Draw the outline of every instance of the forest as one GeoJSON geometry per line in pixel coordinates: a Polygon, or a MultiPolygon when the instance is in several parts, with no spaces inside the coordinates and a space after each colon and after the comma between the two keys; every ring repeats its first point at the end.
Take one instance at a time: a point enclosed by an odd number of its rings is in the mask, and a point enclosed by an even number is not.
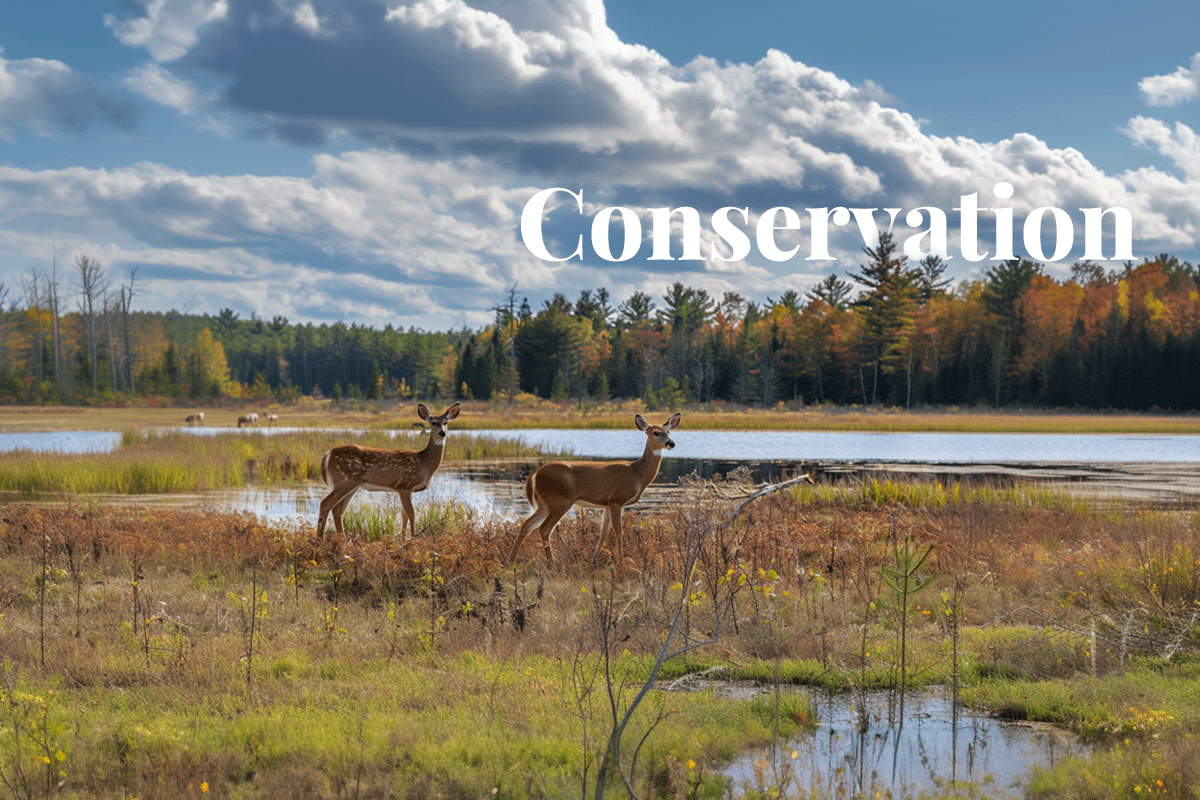
{"type": "Polygon", "coordinates": [[[0,403],[106,404],[132,402],[195,404],[242,400],[438,398],[510,400],[523,393],[566,402],[638,398],[650,408],[716,402],[763,406],[791,404],[1030,407],[1192,411],[1200,407],[1200,269],[1167,253],[1112,269],[1079,261],[1062,280],[1048,274],[1045,265],[1025,258],[997,262],[979,279],[951,283],[937,255],[911,264],[885,233],[856,270],[830,275],[806,294],[788,290],[759,304],[730,291],[719,297],[676,281],[658,297],[639,291],[619,301],[603,288],[582,291],[575,300],[558,293],[535,310],[514,286],[494,307],[494,321],[478,330],[437,331],[291,322],[283,317],[244,319],[228,308],[213,315],[135,311],[136,271],[116,287],[97,260],[78,255],[70,271],[32,272],[16,286],[0,286],[0,403]]]}

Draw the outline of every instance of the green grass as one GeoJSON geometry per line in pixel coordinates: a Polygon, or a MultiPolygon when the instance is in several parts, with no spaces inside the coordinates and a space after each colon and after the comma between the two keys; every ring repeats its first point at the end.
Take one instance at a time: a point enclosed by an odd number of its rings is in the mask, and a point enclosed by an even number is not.
{"type": "Polygon", "coordinates": [[[845,485],[820,484],[816,485],[801,484],[787,490],[796,501],[806,505],[834,505],[846,507],[882,507],[894,503],[915,508],[933,509],[958,506],[981,505],[1023,507],[1082,512],[1089,510],[1087,504],[1066,493],[1048,490],[1029,485],[1018,485],[1003,487],[956,482],[949,485],[936,481],[876,479],[845,485]]]}

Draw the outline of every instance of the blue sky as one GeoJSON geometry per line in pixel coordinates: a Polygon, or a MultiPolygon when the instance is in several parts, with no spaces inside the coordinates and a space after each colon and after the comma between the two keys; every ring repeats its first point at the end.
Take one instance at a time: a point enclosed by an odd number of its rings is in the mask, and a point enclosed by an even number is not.
{"type": "MultiPolygon", "coordinates": [[[[55,250],[66,296],[75,290],[71,261],[80,252],[100,259],[115,285],[137,268],[139,308],[248,315],[437,329],[484,324],[512,285],[536,307],[551,294],[605,286],[618,301],[639,289],[658,298],[672,281],[761,301],[858,268],[863,242],[853,228],[831,234],[832,261],[741,259],[647,261],[648,244],[629,262],[537,260],[521,241],[518,222],[525,202],[540,189],[558,186],[584,192],[585,215],[563,206],[549,215],[545,230],[555,252],[565,253],[598,208],[621,204],[640,212],[663,205],[696,207],[704,218],[722,205],[750,209],[750,221],[770,207],[955,207],[963,193],[978,192],[985,203],[997,181],[1012,182],[1017,220],[1034,208],[1126,207],[1132,214],[1135,255],[1173,254],[1200,261],[1200,13],[1186,3],[752,3],[565,0],[114,0],[23,4],[5,10],[0,41],[0,280],[18,300],[33,270],[47,270],[55,250]]],[[[978,278],[989,266],[956,256],[948,263],[955,279],[978,278]]],[[[1070,257],[1049,268],[1065,276],[1070,257]]],[[[949,254],[957,253],[953,221],[949,254]]]]}

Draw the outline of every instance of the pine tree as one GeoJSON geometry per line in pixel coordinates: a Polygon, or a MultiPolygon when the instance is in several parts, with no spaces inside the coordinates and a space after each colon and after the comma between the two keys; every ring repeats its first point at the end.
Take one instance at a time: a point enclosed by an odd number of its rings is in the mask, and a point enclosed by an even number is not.
{"type": "Polygon", "coordinates": [[[910,331],[916,306],[915,274],[906,269],[907,257],[898,254],[898,245],[889,232],[880,233],[877,248],[863,248],[869,258],[868,262],[860,267],[860,272],[849,276],[867,288],[854,303],[859,307],[863,322],[863,340],[865,361],[872,367],[871,404],[878,403],[878,386],[880,375],[896,366],[901,359],[903,346],[910,331]]]}

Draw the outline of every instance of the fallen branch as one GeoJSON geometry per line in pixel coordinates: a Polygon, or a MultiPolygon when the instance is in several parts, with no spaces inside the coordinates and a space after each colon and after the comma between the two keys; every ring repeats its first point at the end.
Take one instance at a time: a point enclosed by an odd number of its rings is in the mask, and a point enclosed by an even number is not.
{"type": "Polygon", "coordinates": [[[781,490],[797,484],[806,482],[810,484],[815,483],[807,473],[778,484],[765,484],[740,503],[730,516],[729,521],[731,523],[738,517],[751,502],[763,496],[777,492],[781,490]]]}

